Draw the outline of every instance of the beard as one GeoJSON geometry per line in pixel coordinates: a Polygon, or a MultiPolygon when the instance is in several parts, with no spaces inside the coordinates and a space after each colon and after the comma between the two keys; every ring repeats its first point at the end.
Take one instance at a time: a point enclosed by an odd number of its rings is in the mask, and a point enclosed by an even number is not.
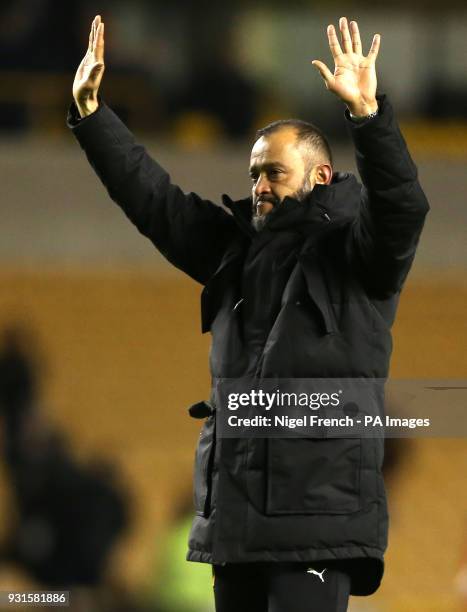
{"type": "Polygon", "coordinates": [[[303,182],[299,189],[291,195],[292,198],[300,202],[304,200],[307,195],[312,191],[312,188],[311,183],[309,177],[307,177],[303,182]]]}
{"type": "Polygon", "coordinates": [[[261,231],[264,227],[267,221],[269,214],[280,204],[280,200],[274,196],[264,196],[260,197],[255,197],[253,201],[253,214],[251,223],[253,227],[257,232],[261,231]],[[268,213],[260,215],[257,212],[257,204],[259,201],[271,203],[273,205],[273,209],[268,213]]]}
{"type": "MultiPolygon", "coordinates": [[[[278,197],[271,196],[265,196],[261,197],[255,197],[253,201],[253,214],[251,222],[254,229],[258,232],[264,228],[267,222],[270,213],[274,211],[281,203],[278,197]],[[274,208],[268,213],[261,215],[256,214],[258,201],[260,201],[272,203],[274,208]]],[[[301,202],[313,190],[308,176],[303,182],[299,189],[290,195],[290,197],[301,202]]]]}

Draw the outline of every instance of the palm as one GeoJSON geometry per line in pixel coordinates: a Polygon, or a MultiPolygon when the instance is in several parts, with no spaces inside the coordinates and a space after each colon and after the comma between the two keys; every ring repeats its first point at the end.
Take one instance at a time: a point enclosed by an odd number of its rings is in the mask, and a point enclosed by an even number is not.
{"type": "Polygon", "coordinates": [[[96,59],[88,52],[83,59],[76,73],[73,85],[73,96],[76,98],[86,97],[99,87],[101,79],[100,74],[96,76],[96,59]]]}
{"type": "Polygon", "coordinates": [[[346,103],[353,104],[360,100],[369,101],[375,99],[377,82],[375,65],[380,43],[379,35],[374,36],[370,51],[367,56],[363,55],[361,42],[357,22],[351,22],[351,32],[349,29],[346,18],[341,18],[339,22],[342,40],[342,47],[337,37],[334,26],[330,25],[327,30],[329,45],[335,64],[333,74],[323,62],[316,60],[312,63],[317,67],[325,81],[326,87],[346,103]]]}
{"type": "Polygon", "coordinates": [[[344,54],[335,59],[334,80],[331,91],[346,102],[356,99],[359,95],[363,95],[368,98],[373,97],[376,93],[376,73],[374,64],[369,64],[367,59],[354,53],[344,54]]]}
{"type": "Polygon", "coordinates": [[[97,16],[93,22],[89,39],[89,45],[86,54],[80,64],[76,73],[73,85],[73,95],[76,101],[82,101],[96,96],[104,73],[104,39],[103,24],[97,16]]]}

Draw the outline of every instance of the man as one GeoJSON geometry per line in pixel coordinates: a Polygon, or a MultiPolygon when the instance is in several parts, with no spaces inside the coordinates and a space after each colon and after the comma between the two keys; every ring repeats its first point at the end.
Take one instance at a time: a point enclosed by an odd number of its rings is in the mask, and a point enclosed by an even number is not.
{"type": "MultiPolygon", "coordinates": [[[[311,124],[293,120],[272,124],[259,132],[250,158],[252,197],[236,202],[222,198],[230,213],[192,193],[184,194],[157,163],[152,160],[111,110],[97,99],[104,68],[104,25],[97,16],[92,25],[88,51],[78,70],[73,89],[75,102],[68,121],[93,167],[115,201],[169,261],[202,284],[202,330],[212,332],[210,363],[213,379],[228,378],[386,378],[391,350],[390,332],[401,288],[411,265],[428,206],[417,179],[417,172],[398,128],[388,98],[377,94],[375,65],[381,38],[375,34],[369,54],[364,57],[357,23],[340,18],[341,43],[332,24],[326,30],[335,64],[334,74],[321,61],[313,61],[328,89],[346,103],[346,119],[356,150],[361,186],[353,175],[333,172],[331,151],[322,133],[311,124]]],[[[188,560],[213,563],[217,611],[292,612],[346,610],[349,594],[368,595],[377,589],[382,576],[387,532],[387,511],[381,468],[383,451],[381,439],[249,439],[216,437],[216,400],[193,405],[190,415],[206,419],[197,450],[195,469],[195,517],[189,541],[188,560]]]]}

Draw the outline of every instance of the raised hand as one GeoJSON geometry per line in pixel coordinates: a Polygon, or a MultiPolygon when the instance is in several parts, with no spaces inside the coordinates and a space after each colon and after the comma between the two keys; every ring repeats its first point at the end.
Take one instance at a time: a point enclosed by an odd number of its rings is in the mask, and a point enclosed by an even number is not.
{"type": "Polygon", "coordinates": [[[92,23],[87,52],[80,64],[76,73],[73,85],[73,94],[80,116],[84,117],[94,112],[98,107],[98,91],[101,83],[105,68],[104,61],[104,25],[99,15],[95,17],[92,23]]]}
{"type": "Polygon", "coordinates": [[[362,47],[357,21],[350,21],[350,32],[347,18],[341,17],[339,21],[342,43],[341,48],[334,26],[330,24],[327,29],[328,41],[335,65],[333,74],[322,61],[313,60],[312,64],[318,69],[325,82],[326,88],[340,98],[347,106],[353,115],[363,117],[377,110],[376,92],[377,82],[375,64],[380,45],[380,35],[375,33],[368,56],[363,56],[362,47]]]}

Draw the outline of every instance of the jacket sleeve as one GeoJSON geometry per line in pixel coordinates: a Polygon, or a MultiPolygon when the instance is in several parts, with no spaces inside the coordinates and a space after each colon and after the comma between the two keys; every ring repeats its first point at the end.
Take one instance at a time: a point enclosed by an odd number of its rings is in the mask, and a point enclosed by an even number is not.
{"type": "Polygon", "coordinates": [[[186,194],[176,185],[172,183],[169,174],[149,156],[144,147],[137,144],[133,135],[111,109],[101,102],[98,111],[80,121],[75,104],[71,106],[68,116],[68,123],[89,161],[110,195],[141,233],[149,238],[166,259],[200,283],[205,284],[217,267],[227,244],[234,231],[235,225],[231,216],[219,206],[192,193],[186,194]]]}
{"type": "Polygon", "coordinates": [[[376,297],[387,297],[400,291],[411,266],[429,206],[418,180],[417,169],[408,151],[406,144],[395,119],[392,107],[386,96],[378,94],[379,115],[361,124],[351,121],[348,110],[346,114],[347,122],[355,148],[357,165],[362,182],[360,213],[352,228],[352,252],[356,256],[362,275],[362,280],[368,291],[376,297]]]}

